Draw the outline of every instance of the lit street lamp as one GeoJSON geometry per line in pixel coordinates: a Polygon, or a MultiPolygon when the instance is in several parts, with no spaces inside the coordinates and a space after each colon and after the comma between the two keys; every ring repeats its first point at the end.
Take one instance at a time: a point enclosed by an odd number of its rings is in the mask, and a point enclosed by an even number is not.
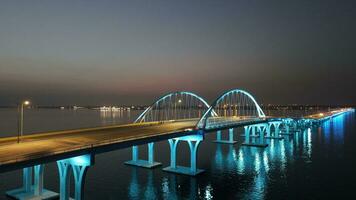
{"type": "MultiPolygon", "coordinates": [[[[175,114],[174,118],[178,119],[178,115],[179,115],[177,111],[177,104],[175,101],[174,106],[174,110],[175,114]]],[[[182,101],[180,98],[178,101],[179,105],[182,101]]]]}
{"type": "Polygon", "coordinates": [[[30,104],[30,102],[26,100],[26,101],[21,102],[21,105],[20,103],[18,110],[19,108],[19,116],[18,123],[19,121],[18,128],[18,134],[17,143],[21,142],[20,141],[20,136],[24,135],[23,134],[23,130],[24,118],[24,106],[26,106],[30,104]]]}

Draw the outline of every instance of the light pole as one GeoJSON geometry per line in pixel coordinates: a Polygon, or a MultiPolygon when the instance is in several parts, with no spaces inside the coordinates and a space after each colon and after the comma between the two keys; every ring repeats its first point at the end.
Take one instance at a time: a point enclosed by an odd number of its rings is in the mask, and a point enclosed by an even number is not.
{"type": "MultiPolygon", "coordinates": [[[[180,98],[178,101],[178,113],[176,108],[176,116],[178,120],[179,118],[180,113],[181,115],[180,110],[180,104],[182,101],[180,98]]],[[[176,104],[175,105],[176,107],[176,104]]]]}
{"type": "Polygon", "coordinates": [[[20,103],[18,110],[19,108],[19,117],[18,122],[19,120],[18,128],[18,132],[17,143],[21,142],[20,141],[20,136],[24,135],[23,134],[23,130],[24,118],[24,106],[26,106],[30,104],[30,101],[26,101],[28,100],[21,102],[21,105],[20,103]]]}

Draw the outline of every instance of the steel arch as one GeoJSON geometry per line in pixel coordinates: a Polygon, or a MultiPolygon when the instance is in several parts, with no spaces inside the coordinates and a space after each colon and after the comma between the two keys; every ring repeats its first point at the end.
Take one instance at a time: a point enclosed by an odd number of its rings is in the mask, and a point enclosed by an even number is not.
{"type": "MultiPolygon", "coordinates": [[[[134,123],[138,123],[142,122],[145,118],[145,116],[154,106],[167,98],[171,97],[171,96],[180,94],[181,95],[183,94],[191,96],[197,99],[201,102],[202,102],[204,106],[208,109],[210,108],[210,106],[203,98],[196,94],[191,92],[185,91],[179,91],[175,92],[172,92],[165,95],[159,98],[152,104],[142,112],[139,116],[134,122],[134,123]]],[[[213,111],[212,113],[214,114],[215,112],[213,111]]]]}
{"type": "Polygon", "coordinates": [[[244,90],[240,89],[233,89],[226,92],[221,95],[212,103],[210,107],[206,112],[201,118],[197,124],[196,128],[205,129],[206,125],[206,122],[209,117],[209,116],[216,106],[220,101],[224,99],[224,97],[230,94],[235,92],[237,93],[241,93],[247,96],[252,100],[255,105],[258,115],[258,117],[262,118],[266,116],[263,111],[260,107],[255,99],[251,94],[244,90]]]}

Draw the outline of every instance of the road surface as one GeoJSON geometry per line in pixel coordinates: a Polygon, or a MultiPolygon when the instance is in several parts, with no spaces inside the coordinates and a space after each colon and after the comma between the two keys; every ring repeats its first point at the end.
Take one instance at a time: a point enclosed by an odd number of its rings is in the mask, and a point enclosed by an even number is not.
{"type": "Polygon", "coordinates": [[[54,161],[62,156],[69,156],[76,152],[79,153],[96,151],[101,148],[112,145],[116,145],[117,148],[123,148],[131,146],[144,141],[153,140],[160,140],[189,134],[187,130],[195,128],[197,121],[198,120],[190,120],[186,121],[181,121],[165,123],[153,123],[131,124],[106,127],[53,132],[49,133],[34,134],[22,137],[20,143],[17,143],[17,137],[11,137],[0,139],[0,170],[10,167],[31,164],[37,164],[43,162],[47,159],[47,162],[54,161]]]}

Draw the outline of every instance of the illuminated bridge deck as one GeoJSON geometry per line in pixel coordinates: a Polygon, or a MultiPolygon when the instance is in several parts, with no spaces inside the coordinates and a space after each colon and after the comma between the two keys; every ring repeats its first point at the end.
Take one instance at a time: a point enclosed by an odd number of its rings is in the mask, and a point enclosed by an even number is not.
{"type": "Polygon", "coordinates": [[[305,119],[322,120],[325,120],[330,118],[335,117],[342,114],[347,112],[354,111],[354,109],[350,108],[345,108],[347,109],[343,109],[333,110],[331,111],[318,113],[310,115],[303,117],[305,119]]]}
{"type": "MultiPolygon", "coordinates": [[[[62,131],[34,134],[21,137],[21,142],[17,144],[17,137],[0,138],[0,171],[4,171],[29,166],[36,164],[50,162],[69,157],[84,154],[105,152],[117,149],[130,147],[134,145],[144,144],[149,142],[153,142],[191,134],[199,119],[190,119],[192,120],[176,121],[161,123],[156,122],[150,123],[139,123],[113,126],[62,131]]],[[[228,118],[226,125],[219,117],[218,124],[218,128],[228,128],[231,126],[239,126],[282,119],[279,117],[267,117],[267,119],[261,120],[249,120],[245,119],[231,120],[236,118],[228,118]]],[[[304,119],[323,120],[350,111],[350,109],[332,111],[303,117],[298,119],[304,119]]]]}
{"type": "Polygon", "coordinates": [[[14,168],[20,168],[24,166],[53,161],[75,155],[79,155],[85,153],[105,152],[114,149],[125,148],[134,145],[176,137],[189,134],[187,129],[193,129],[198,120],[190,120],[167,123],[154,123],[132,124],[95,128],[72,130],[28,135],[21,138],[20,144],[17,143],[17,137],[11,137],[0,139],[0,171],[14,168]]]}

